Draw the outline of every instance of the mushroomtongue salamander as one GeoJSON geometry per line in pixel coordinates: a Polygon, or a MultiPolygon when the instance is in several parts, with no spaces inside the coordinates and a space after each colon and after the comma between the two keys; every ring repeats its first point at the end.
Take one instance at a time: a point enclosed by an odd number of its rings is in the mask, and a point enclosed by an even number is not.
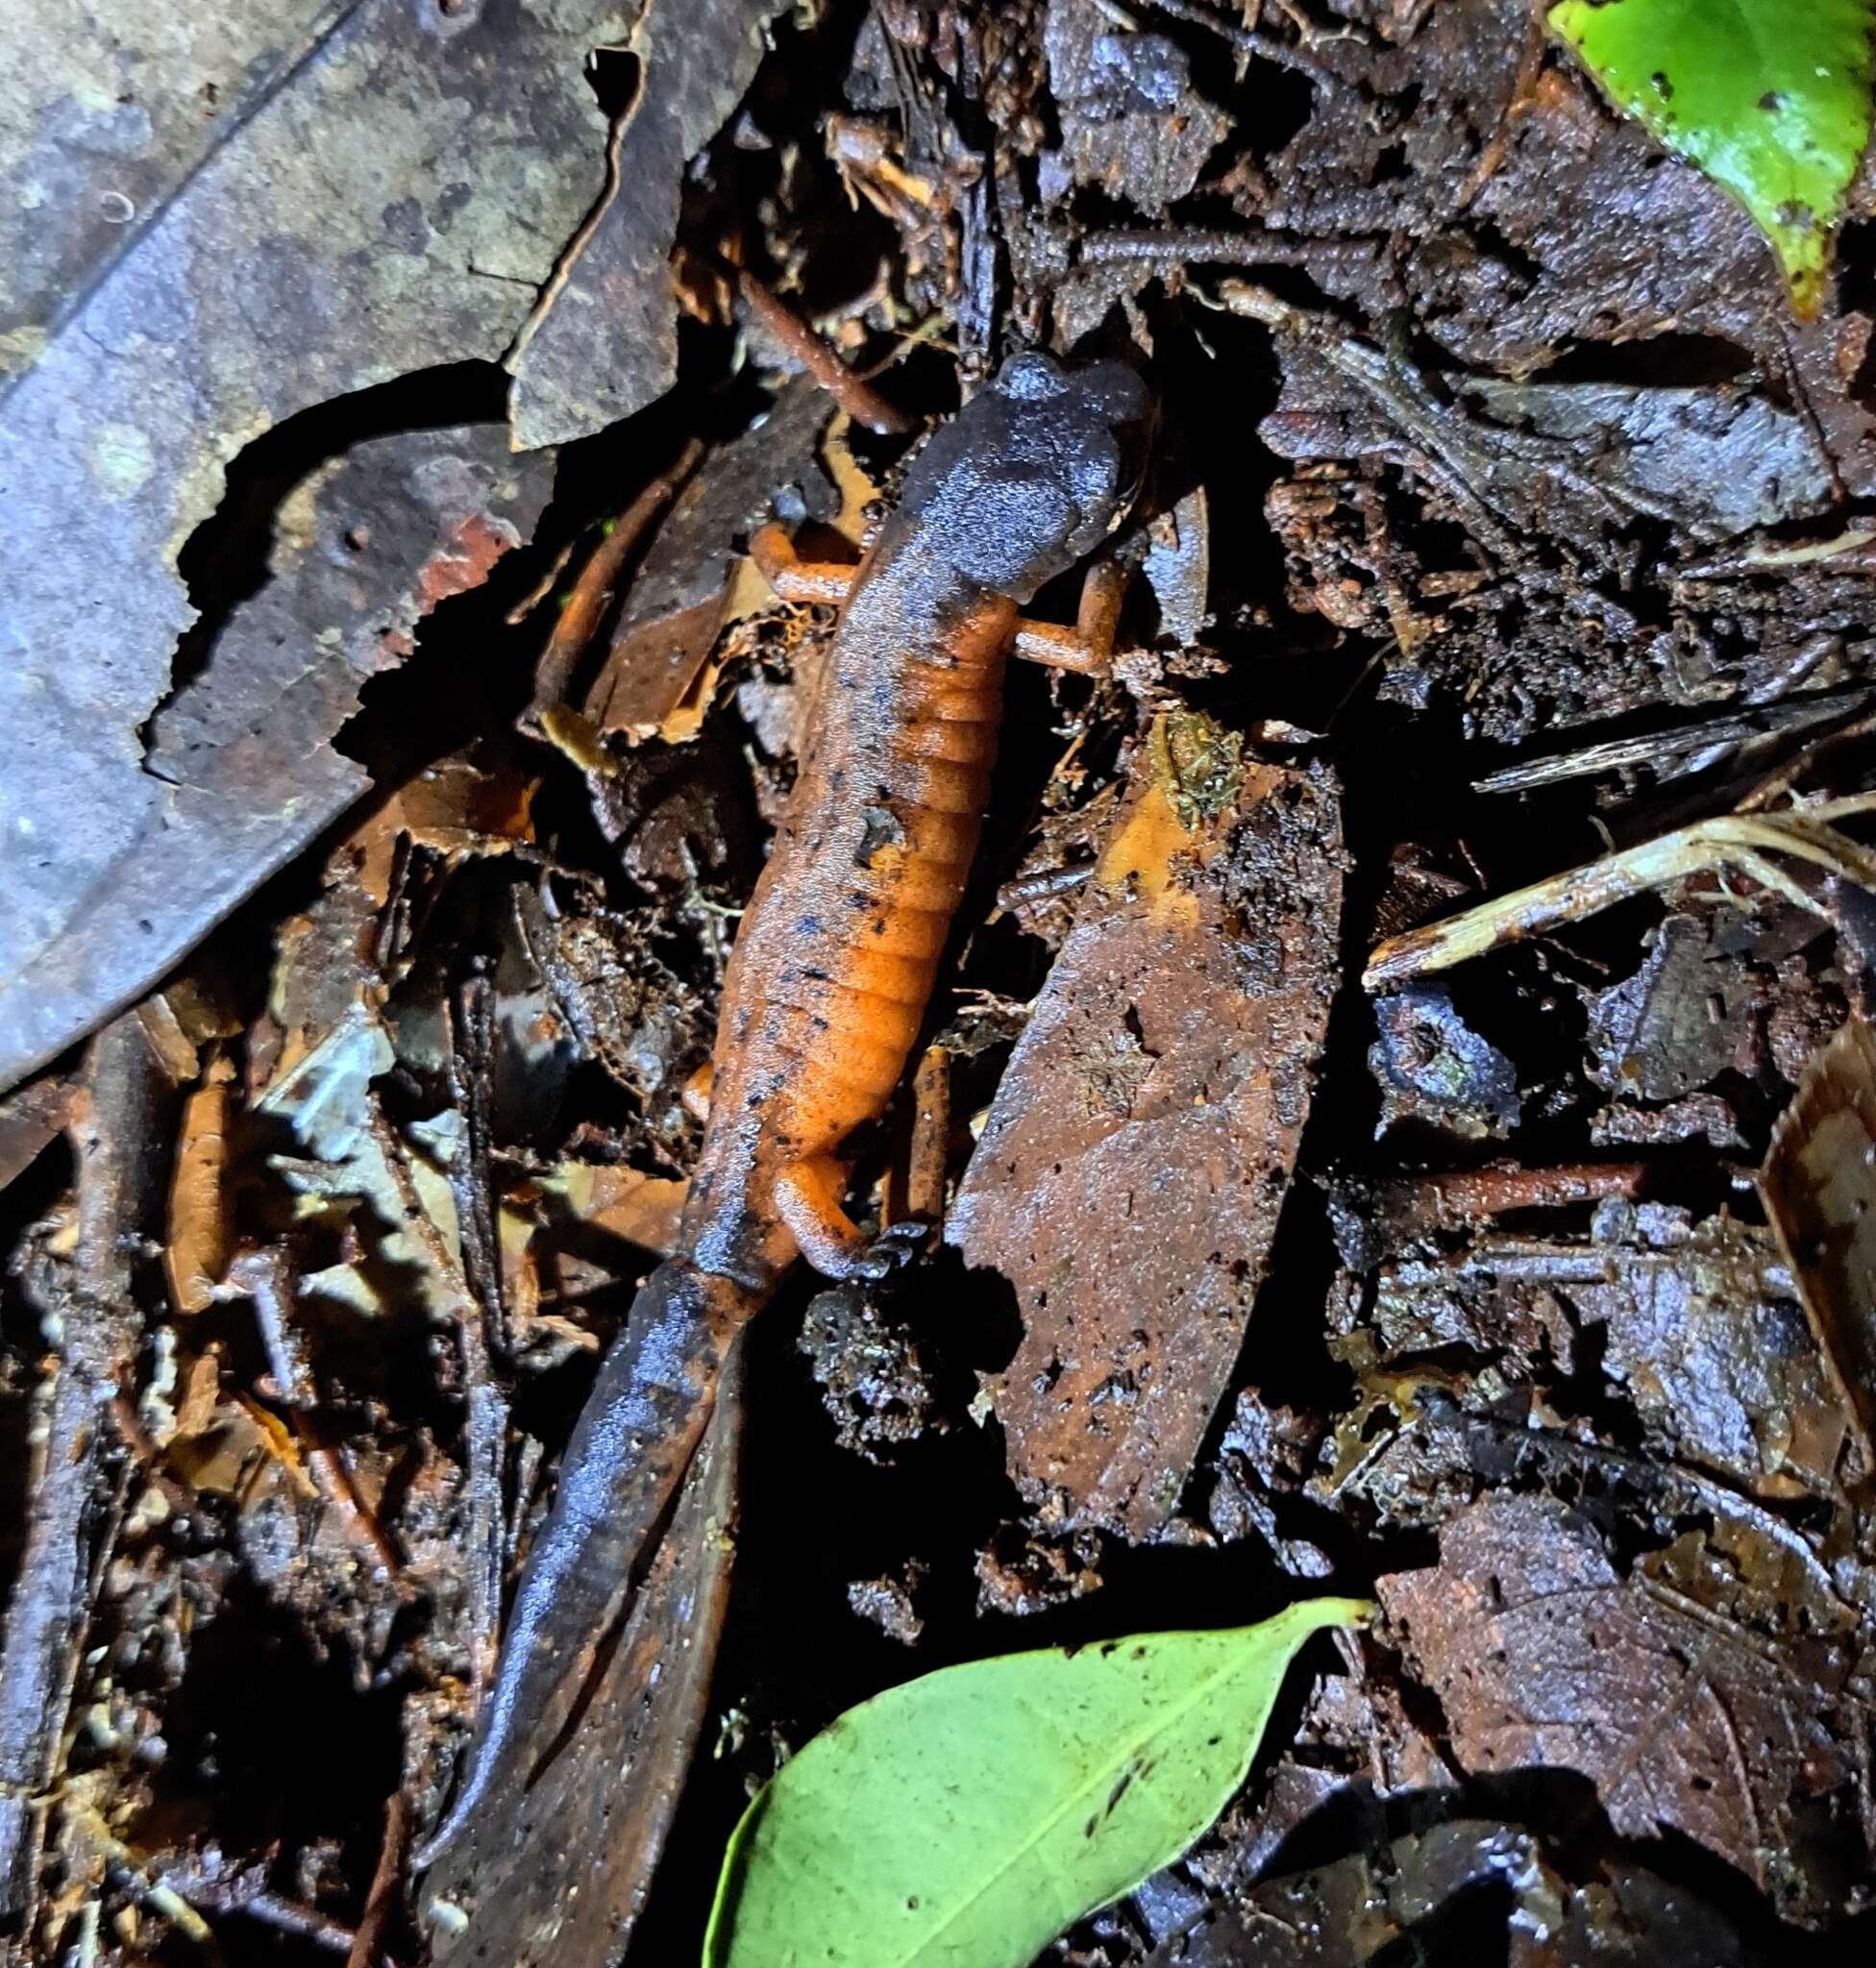
{"type": "Polygon", "coordinates": [[[796,787],[740,927],[726,973],[706,1129],[674,1254],[647,1279],[605,1361],[566,1452],[555,1503],[529,1556],[459,1795],[415,1863],[426,1866],[462,1831],[496,1780],[531,1744],[537,1760],[563,1732],[603,1636],[614,1628],[642,1574],[710,1415],[723,1351],[800,1256],[829,1278],[877,1275],[895,1260],[847,1218],[845,1141],[887,1108],[917,1035],[975,852],[996,752],[1003,675],[1024,603],[1100,544],[1126,510],[1142,470],[1151,413],[1145,384],[1118,361],[1069,367],[1036,353],[1020,355],[928,442],[907,474],[901,503],[857,572],[832,643],[796,787]]]}

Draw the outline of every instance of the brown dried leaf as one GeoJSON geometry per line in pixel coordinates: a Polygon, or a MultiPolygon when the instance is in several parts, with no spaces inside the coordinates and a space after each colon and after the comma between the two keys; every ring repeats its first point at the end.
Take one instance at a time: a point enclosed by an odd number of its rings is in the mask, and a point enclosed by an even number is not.
{"type": "MultiPolygon", "coordinates": [[[[0,547],[0,915],[11,923],[12,986],[0,999],[0,1083],[10,1082],[160,972],[188,939],[136,928],[185,879],[201,919],[225,906],[234,865],[278,864],[315,830],[346,775],[336,760],[309,767],[267,824],[240,798],[128,908],[118,908],[149,841],[194,802],[144,761],[139,735],[165,699],[177,639],[195,618],[173,557],[220,499],[224,465],[245,443],[308,406],[441,362],[500,359],[602,183],[604,125],[582,69],[592,44],[616,29],[612,4],[454,9],[401,0],[364,1],[265,14],[259,34],[230,37],[227,60],[260,59],[230,120],[181,135],[164,108],[141,219],[116,229],[115,252],[81,247],[70,270],[90,284],[29,304],[39,319],[64,306],[56,329],[0,406],[0,478],[14,493],[0,547]],[[109,904],[125,949],[145,949],[109,974],[89,919],[109,904]],[[92,979],[86,1010],[67,1010],[70,975],[92,979]]],[[[21,49],[0,64],[11,78],[37,75],[48,44],[74,46],[88,102],[120,73],[101,18],[77,35],[37,35],[38,19],[8,8],[21,49]]],[[[104,122],[134,135],[168,83],[197,72],[187,52],[161,57],[104,122]]],[[[197,8],[171,0],[137,34],[176,51],[213,45],[197,8]]],[[[8,107],[31,122],[37,99],[32,80],[14,83],[8,107]]],[[[66,229],[36,211],[27,222],[55,238],[66,229]]]]}
{"type": "Polygon", "coordinates": [[[713,693],[704,666],[731,614],[742,537],[778,504],[786,516],[827,521],[839,510],[837,495],[818,462],[817,444],[833,411],[830,402],[812,382],[799,381],[785,388],[764,421],[704,463],[679,496],[648,550],[614,634],[605,663],[585,700],[585,716],[602,730],[622,732],[635,741],[659,734],[676,743],[696,734],[713,693]]]}
{"type": "MultiPolygon", "coordinates": [[[[365,790],[367,775],[331,742],[354,712],[364,681],[409,653],[416,626],[441,600],[481,583],[494,563],[529,535],[552,487],[551,459],[512,459],[500,426],[473,426],[374,439],[310,476],[283,504],[269,583],[232,613],[201,672],[153,721],[148,757],[86,759],[105,733],[93,728],[74,754],[59,694],[21,713],[34,764],[6,789],[19,801],[19,827],[0,845],[0,897],[12,873],[35,884],[37,934],[12,945],[0,989],[0,1084],[19,1076],[160,973],[270,873],[289,860],[365,790]],[[48,858],[29,869],[5,866],[5,851],[43,841],[48,858]]],[[[0,748],[21,733],[18,724],[0,728],[0,748]]]]}
{"type": "Polygon", "coordinates": [[[1813,1329],[1854,1414],[1864,1475],[1876,1469],[1871,1432],[1876,1429],[1876,1037],[1861,1019],[1851,1019],[1816,1056],[1778,1127],[1760,1182],[1760,1194],[1790,1259],[1813,1329]]]}
{"type": "Polygon", "coordinates": [[[1580,1770],[1594,1783],[1617,1835],[1646,1839],[1676,1831],[1727,1859],[1795,1919],[1824,1920],[1839,1906],[1838,1864],[1848,1859],[1850,1876],[1867,1869],[1855,1798],[1869,1713],[1847,1685],[1855,1651],[1803,1636],[1782,1645],[1706,1617],[1619,1572],[1587,1520],[1549,1497],[1495,1493],[1463,1510],[1443,1528],[1439,1567],[1385,1577],[1376,1586],[1394,1641],[1442,1703],[1452,1754],[1469,1774],[1493,1774],[1533,1766],[1580,1770]]]}
{"type": "Polygon", "coordinates": [[[64,1129],[72,1117],[77,1090],[72,1080],[47,1075],[0,1099],[0,1191],[24,1172],[64,1129]]]}
{"type": "Polygon", "coordinates": [[[1169,1516],[1237,1356],[1295,1161],[1335,979],[1342,856],[1336,795],[1328,775],[1240,763],[1233,736],[1197,716],[1156,723],[1078,914],[1004,1076],[946,1232],[973,1265],[999,1268],[1016,1288],[1026,1329],[1016,1358],[992,1390],[1014,1475],[1052,1527],[1106,1524],[1144,1538],[1169,1516]]]}

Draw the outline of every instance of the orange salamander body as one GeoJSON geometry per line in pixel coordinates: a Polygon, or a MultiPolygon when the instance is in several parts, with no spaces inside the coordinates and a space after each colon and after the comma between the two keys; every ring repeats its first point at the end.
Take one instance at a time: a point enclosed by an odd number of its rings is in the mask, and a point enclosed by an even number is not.
{"type": "Polygon", "coordinates": [[[635,1586],[707,1422],[723,1350],[800,1255],[831,1278],[881,1272],[894,1261],[847,1218],[845,1141],[887,1109],[917,1036],[975,857],[995,758],[1004,672],[1023,603],[1098,546],[1124,511],[1140,470],[1150,412],[1145,385],[1116,361],[1068,369],[1044,355],[1020,355],[928,442],[906,476],[902,499],[855,576],[828,655],[795,791],[737,935],[725,980],[705,1135],[674,1254],[648,1279],[602,1368],[565,1456],[556,1502],[529,1558],[459,1797],[418,1862],[427,1864],[463,1827],[498,1774],[527,1748],[555,1741],[578,1696],[579,1655],[613,1625],[635,1586]]]}

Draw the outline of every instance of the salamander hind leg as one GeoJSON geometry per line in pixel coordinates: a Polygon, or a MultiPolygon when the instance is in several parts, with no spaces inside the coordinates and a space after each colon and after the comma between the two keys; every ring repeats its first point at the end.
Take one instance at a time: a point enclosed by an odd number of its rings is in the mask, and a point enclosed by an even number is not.
{"type": "Polygon", "coordinates": [[[776,1208],[807,1262],[824,1276],[836,1280],[882,1278],[903,1261],[907,1251],[892,1235],[873,1243],[846,1214],[843,1201],[849,1172],[844,1165],[830,1156],[818,1156],[790,1163],[775,1180],[776,1208]]]}

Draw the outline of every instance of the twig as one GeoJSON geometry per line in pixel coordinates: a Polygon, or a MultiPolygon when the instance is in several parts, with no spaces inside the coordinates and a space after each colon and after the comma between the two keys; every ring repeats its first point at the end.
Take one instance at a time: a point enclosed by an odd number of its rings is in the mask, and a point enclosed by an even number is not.
{"type": "Polygon", "coordinates": [[[1302,73],[1326,87],[1345,93],[1352,86],[1307,49],[1296,47],[1273,37],[1224,19],[1195,0],[1145,0],[1154,11],[1208,31],[1247,54],[1302,73]]]}
{"type": "Polygon", "coordinates": [[[1075,242],[1076,257],[1082,264],[1106,264],[1143,261],[1236,266],[1306,266],[1375,259],[1381,248],[1377,240],[1284,239],[1260,229],[1241,232],[1180,227],[1176,229],[1116,229],[1089,234],[1075,242]]]}
{"type": "Polygon", "coordinates": [[[1792,732],[1854,714],[1865,704],[1871,692],[1864,688],[1740,709],[1666,730],[1594,744],[1574,750],[1508,765],[1474,781],[1472,790],[1483,793],[1518,792],[1640,765],[1658,767],[1666,762],[1701,757],[1760,738],[1792,732]]]}
{"type": "Polygon", "coordinates": [[[651,480],[607,529],[582,568],[555,620],[537,666],[532,701],[521,723],[531,730],[544,713],[563,701],[580,657],[597,630],[623,570],[652,526],[695,469],[704,453],[702,442],[692,439],[671,469],[651,480]]]}
{"type": "MultiPolygon", "coordinates": [[[[1864,524],[1851,527],[1829,539],[1787,544],[1762,541],[1675,569],[1676,580],[1725,578],[1759,572],[1771,572],[1813,565],[1842,555],[1859,554],[1876,542],[1876,527],[1864,524]]],[[[1867,561],[1860,561],[1855,571],[1867,572],[1867,561]]]]}
{"type": "Polygon", "coordinates": [[[44,1451],[28,1508],[25,1539],[0,1638],[0,1919],[30,1927],[37,1901],[37,1864],[49,1790],[58,1773],[85,1630],[121,1513],[126,1473],[111,1420],[111,1403],[126,1380],[139,1320],[132,1269],[145,1234],[160,1220],[162,1168],[177,1085],[134,1009],[109,1025],[93,1040],[69,1128],[77,1168],[77,1244],[67,1274],[52,1278],[45,1311],[58,1313],[61,1350],[45,1407],[44,1451]]]}
{"type": "Polygon", "coordinates": [[[439,1278],[453,1288],[451,1312],[458,1351],[465,1405],[462,1498],[466,1518],[468,1655],[470,1691],[477,1703],[494,1661],[499,1623],[505,1547],[502,1461],[506,1438],[508,1404],[495,1377],[481,1313],[460,1266],[424,1207],[410,1173],[404,1145],[374,1094],[368,1094],[370,1127],[391,1175],[410,1229],[416,1235],[439,1278]]]}
{"type": "Polygon", "coordinates": [[[195,1909],[221,1917],[239,1914],[333,1954],[350,1954],[357,1933],[353,1927],[270,1889],[267,1883],[264,1863],[230,1863],[211,1846],[208,1855],[192,1853],[175,1858],[160,1854],[143,1862],[143,1875],[188,1903],[195,1909]]]}
{"type": "Polygon", "coordinates": [[[346,1968],[375,1968],[381,1953],[383,1937],[392,1912],[398,1903],[402,1882],[404,1853],[409,1827],[409,1810],[401,1787],[387,1799],[381,1851],[362,1913],[346,1958],[346,1968]]]}
{"type": "Polygon", "coordinates": [[[1806,912],[1827,917],[1827,909],[1766,857],[1783,854],[1810,863],[1848,883],[1876,890],[1876,856],[1832,825],[1838,820],[1876,812],[1876,794],[1867,793],[1775,814],[1733,814],[1707,819],[1436,922],[1385,941],[1372,951],[1362,980],[1374,991],[1426,972],[1444,970],[1496,947],[1576,922],[1631,897],[1730,866],[1806,912]]]}
{"type": "Polygon", "coordinates": [[[453,1095],[465,1122],[459,1152],[452,1155],[448,1176],[457,1210],[464,1279],[483,1311],[485,1341],[493,1358],[506,1363],[512,1356],[513,1337],[505,1297],[493,1189],[490,1085],[494,1048],[493,997],[487,977],[478,972],[463,982],[448,1016],[449,1071],[453,1095]]]}
{"type": "Polygon", "coordinates": [[[287,1252],[277,1246],[243,1252],[231,1263],[224,1293],[247,1297],[252,1304],[277,1395],[305,1452],[315,1488],[334,1510],[349,1538],[392,1583],[401,1597],[409,1596],[402,1556],[383,1524],[359,1491],[352,1465],[340,1447],[318,1439],[312,1418],[319,1400],[293,1309],[295,1280],[287,1252]]]}
{"type": "Polygon", "coordinates": [[[1438,1223],[1466,1224],[1482,1218],[1530,1209],[1565,1207],[1608,1198],[1633,1199],[1641,1193],[1649,1172],[1646,1163],[1626,1162],[1530,1168],[1519,1165],[1502,1165],[1394,1181],[1382,1186],[1377,1198],[1382,1212],[1390,1220],[1410,1228],[1438,1223]]]}
{"type": "Polygon", "coordinates": [[[861,375],[847,367],[824,340],[751,271],[739,268],[736,275],[739,297],[766,331],[853,421],[879,434],[901,434],[916,429],[918,421],[889,403],[861,375]]]}

